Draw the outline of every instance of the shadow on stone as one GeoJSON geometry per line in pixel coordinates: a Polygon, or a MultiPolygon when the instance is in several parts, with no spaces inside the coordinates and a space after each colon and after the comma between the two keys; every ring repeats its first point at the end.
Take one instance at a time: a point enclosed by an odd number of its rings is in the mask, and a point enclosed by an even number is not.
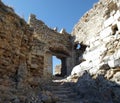
{"type": "Polygon", "coordinates": [[[99,75],[95,78],[91,76],[88,72],[86,72],[80,77],[79,77],[77,82],[75,83],[70,83],[72,87],[78,95],[80,101],[82,101],[82,103],[120,103],[120,85],[114,82],[108,80],[103,76],[105,75],[99,75]]]}

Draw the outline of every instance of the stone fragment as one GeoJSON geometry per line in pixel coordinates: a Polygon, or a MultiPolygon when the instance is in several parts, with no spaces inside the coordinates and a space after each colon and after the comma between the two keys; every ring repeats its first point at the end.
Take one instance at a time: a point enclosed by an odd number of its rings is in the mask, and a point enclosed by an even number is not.
{"type": "Polygon", "coordinates": [[[112,25],[112,24],[114,21],[114,17],[112,16],[110,17],[104,22],[104,26],[105,28],[111,25],[112,25]]]}
{"type": "Polygon", "coordinates": [[[38,68],[40,66],[36,64],[31,64],[31,68],[38,68]]]}
{"type": "Polygon", "coordinates": [[[112,80],[116,82],[116,83],[120,85],[120,69],[118,72],[114,74],[112,80]]]}
{"type": "Polygon", "coordinates": [[[112,60],[108,61],[108,65],[111,67],[116,67],[120,66],[120,59],[116,59],[118,60],[112,60]]]}
{"type": "Polygon", "coordinates": [[[76,74],[81,72],[80,65],[78,65],[74,67],[71,73],[71,75],[76,75],[76,74]]]}
{"type": "Polygon", "coordinates": [[[111,28],[112,27],[107,27],[107,28],[100,32],[100,36],[102,40],[103,39],[113,34],[113,32],[111,28]]]}
{"type": "Polygon", "coordinates": [[[117,10],[114,16],[114,19],[117,20],[120,18],[120,11],[118,10],[117,10]]]}
{"type": "Polygon", "coordinates": [[[60,31],[61,34],[64,34],[66,31],[63,27],[60,31]]]}
{"type": "Polygon", "coordinates": [[[117,22],[117,27],[120,32],[120,21],[117,22]]]}

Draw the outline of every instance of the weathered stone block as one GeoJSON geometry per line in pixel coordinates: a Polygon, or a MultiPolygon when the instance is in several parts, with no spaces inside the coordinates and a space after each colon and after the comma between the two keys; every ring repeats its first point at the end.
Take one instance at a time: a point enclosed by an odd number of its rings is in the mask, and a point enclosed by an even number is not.
{"type": "Polygon", "coordinates": [[[114,56],[115,60],[116,59],[120,58],[120,48],[119,50],[115,52],[113,56],[114,56]]]}
{"type": "Polygon", "coordinates": [[[111,28],[112,27],[107,27],[107,28],[100,32],[100,35],[101,39],[102,39],[113,34],[113,32],[111,28]]]}
{"type": "Polygon", "coordinates": [[[94,46],[98,46],[101,45],[101,41],[98,40],[94,42],[94,46]]]}
{"type": "Polygon", "coordinates": [[[95,67],[97,68],[93,68],[89,70],[89,72],[91,75],[95,75],[99,69],[100,68],[95,67]]]}
{"type": "Polygon", "coordinates": [[[103,42],[107,43],[115,38],[112,37],[114,36],[109,36],[107,37],[102,39],[103,41],[103,42]]]}
{"type": "Polygon", "coordinates": [[[108,61],[108,65],[111,67],[115,67],[120,66],[120,59],[115,59],[117,60],[112,60],[108,61]]]}
{"type": "Polygon", "coordinates": [[[31,68],[35,68],[35,69],[39,67],[39,65],[35,64],[31,64],[31,68]]]}
{"type": "Polygon", "coordinates": [[[117,20],[120,18],[120,11],[118,9],[114,16],[114,19],[117,20]]]}
{"type": "Polygon", "coordinates": [[[113,16],[111,16],[111,17],[107,19],[104,23],[104,26],[105,28],[111,25],[112,25],[112,24],[114,21],[115,20],[113,16]]]}
{"type": "Polygon", "coordinates": [[[120,21],[118,21],[117,24],[118,31],[120,31],[120,21]]]}

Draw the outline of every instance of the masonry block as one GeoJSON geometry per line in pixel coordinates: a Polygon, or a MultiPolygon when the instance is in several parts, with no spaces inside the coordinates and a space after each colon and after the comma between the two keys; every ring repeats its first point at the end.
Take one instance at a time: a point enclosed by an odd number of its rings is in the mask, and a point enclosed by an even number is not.
{"type": "Polygon", "coordinates": [[[109,27],[100,32],[100,37],[103,38],[104,38],[113,34],[113,32],[111,28],[112,27],[109,27]]]}
{"type": "Polygon", "coordinates": [[[111,17],[107,19],[104,23],[104,26],[105,28],[111,25],[112,25],[112,24],[114,21],[114,17],[112,15],[111,17]]]}

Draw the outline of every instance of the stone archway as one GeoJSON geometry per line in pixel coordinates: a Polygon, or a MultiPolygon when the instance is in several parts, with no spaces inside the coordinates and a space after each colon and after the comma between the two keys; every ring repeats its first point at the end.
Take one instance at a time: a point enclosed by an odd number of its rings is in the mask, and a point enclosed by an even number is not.
{"type": "MultiPolygon", "coordinates": [[[[58,44],[52,43],[49,49],[49,53],[48,51],[49,55],[53,56],[53,55],[57,57],[57,58],[61,60],[61,73],[62,74],[58,75],[63,77],[68,74],[67,71],[68,68],[67,63],[67,58],[70,57],[70,51],[68,51],[68,47],[67,49],[62,43],[60,44],[56,43],[58,44]]],[[[51,68],[53,68],[52,66],[51,68]]],[[[52,72],[52,69],[51,70],[52,72]]]]}
{"type": "MultiPolygon", "coordinates": [[[[53,74],[53,58],[52,60],[53,54],[49,53],[46,53],[44,57],[45,58],[44,61],[44,76],[46,77],[54,75],[53,74]]],[[[67,68],[68,70],[67,63],[67,57],[63,56],[58,56],[58,58],[56,54],[56,57],[61,60],[61,66],[60,70],[62,70],[59,72],[62,72],[58,75],[64,77],[66,74],[67,76],[67,68]]]]}
{"type": "Polygon", "coordinates": [[[50,75],[51,77],[52,73],[52,57],[53,55],[57,57],[62,61],[61,74],[63,76],[65,76],[67,74],[67,70],[70,66],[67,64],[71,64],[67,62],[67,58],[69,58],[71,56],[72,48],[71,35],[69,34],[64,30],[60,31],[62,32],[57,32],[57,31],[50,28],[46,25],[40,20],[36,19],[36,16],[35,15],[31,15],[29,19],[29,24],[32,29],[33,27],[34,32],[34,36],[33,34],[34,40],[36,40],[38,41],[34,43],[33,47],[36,47],[31,50],[35,53],[32,53],[32,55],[39,55],[44,57],[44,64],[43,71],[43,75],[48,77],[50,75]]]}

